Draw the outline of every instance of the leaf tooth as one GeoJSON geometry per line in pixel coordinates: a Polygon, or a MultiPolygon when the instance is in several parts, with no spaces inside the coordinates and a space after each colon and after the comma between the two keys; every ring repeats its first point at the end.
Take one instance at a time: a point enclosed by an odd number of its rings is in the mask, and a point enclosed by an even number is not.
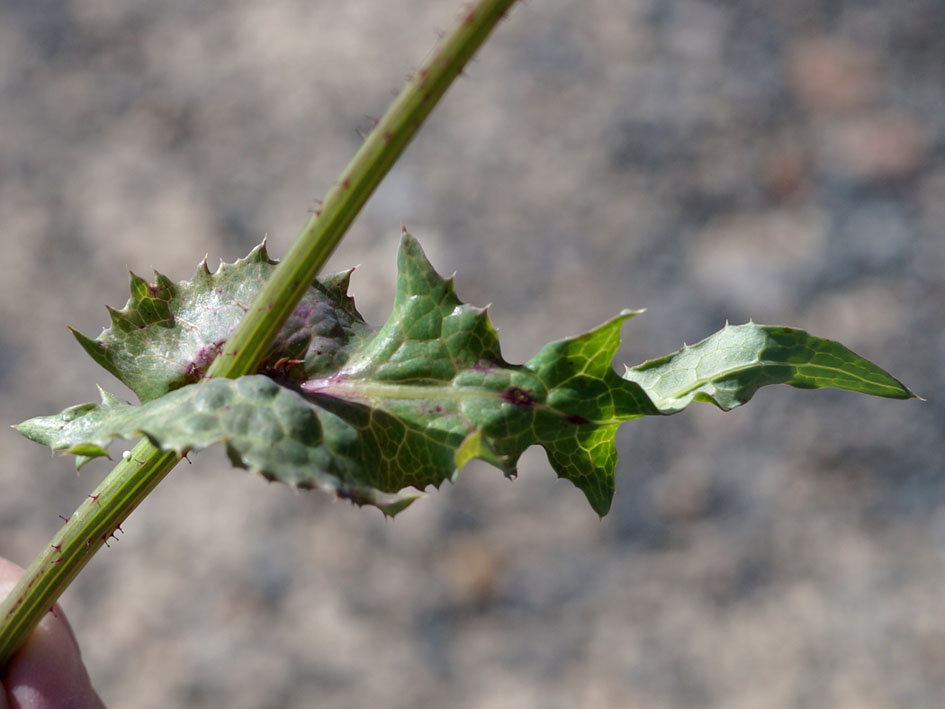
{"type": "Polygon", "coordinates": [[[456,294],[456,287],[455,283],[456,275],[455,271],[450,275],[443,279],[444,285],[447,293],[454,295],[456,294]]]}
{"type": "Polygon", "coordinates": [[[401,493],[401,494],[387,496],[383,499],[377,499],[372,503],[383,513],[385,517],[393,518],[417,500],[423,498],[422,494],[401,493]]]}
{"type": "Polygon", "coordinates": [[[80,471],[83,466],[95,459],[95,457],[82,455],[76,455],[75,460],[75,465],[77,472],[80,471]]]}
{"type": "Polygon", "coordinates": [[[149,297],[151,293],[148,283],[143,279],[131,271],[129,271],[130,279],[130,289],[132,297],[132,301],[136,303],[149,297]]]}
{"type": "Polygon", "coordinates": [[[155,270],[155,283],[156,287],[165,292],[161,294],[162,299],[166,299],[168,300],[176,295],[177,291],[177,286],[166,276],[155,270]]]}
{"type": "Polygon", "coordinates": [[[274,265],[278,262],[270,258],[267,249],[267,237],[264,237],[263,241],[255,247],[252,250],[242,261],[249,263],[262,263],[272,265],[274,265]]]}
{"type": "Polygon", "coordinates": [[[71,327],[67,326],[75,338],[87,353],[97,361],[101,358],[106,357],[107,352],[107,348],[100,342],[87,336],[71,327]]]}
{"type": "Polygon", "coordinates": [[[198,264],[192,278],[193,282],[199,284],[204,284],[211,278],[212,274],[208,265],[208,254],[206,254],[198,264]]]}
{"type": "Polygon", "coordinates": [[[105,408],[125,406],[125,403],[121,399],[106,391],[100,386],[97,385],[103,407],[105,408]]]}
{"type": "Polygon", "coordinates": [[[265,239],[249,253],[248,260],[251,262],[265,262],[269,260],[265,239]]]}
{"type": "Polygon", "coordinates": [[[475,308],[479,311],[476,315],[476,318],[482,325],[495,339],[496,344],[498,347],[498,330],[491,320],[490,309],[492,305],[491,303],[479,308],[475,308]]]}
{"type": "Polygon", "coordinates": [[[113,327],[119,331],[126,332],[136,328],[136,325],[125,310],[119,310],[112,307],[113,306],[106,305],[107,310],[113,327]]]}
{"type": "Polygon", "coordinates": [[[455,287],[451,284],[450,279],[445,279],[438,274],[415,239],[405,230],[402,234],[401,245],[398,255],[398,283],[395,295],[395,305],[414,295],[425,295],[442,292],[458,304],[455,294],[455,287]]]}
{"type": "Polygon", "coordinates": [[[64,451],[62,455],[75,455],[79,457],[77,461],[77,469],[90,460],[99,457],[105,457],[111,459],[106,448],[95,443],[87,442],[77,444],[64,451]]]}
{"type": "Polygon", "coordinates": [[[351,268],[344,271],[319,276],[316,281],[328,294],[338,300],[343,300],[349,298],[348,293],[351,275],[355,269],[351,268]]]}
{"type": "Polygon", "coordinates": [[[479,319],[481,318],[485,325],[497,336],[498,329],[491,320],[491,309],[494,303],[490,302],[483,306],[469,306],[474,308],[479,312],[476,317],[479,319]]]}

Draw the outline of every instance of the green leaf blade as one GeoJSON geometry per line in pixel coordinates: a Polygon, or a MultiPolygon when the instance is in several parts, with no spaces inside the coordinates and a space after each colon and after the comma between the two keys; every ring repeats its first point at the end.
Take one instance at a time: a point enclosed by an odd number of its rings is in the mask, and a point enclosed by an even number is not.
{"type": "Polygon", "coordinates": [[[64,450],[86,456],[103,455],[112,438],[131,439],[145,435],[160,449],[182,453],[202,450],[216,443],[226,443],[228,456],[237,465],[294,487],[326,489],[360,504],[373,504],[390,515],[404,508],[416,496],[391,494],[369,484],[384,472],[365,468],[377,451],[359,441],[355,429],[326,412],[316,410],[302,396],[261,374],[235,379],[214,379],[183,387],[137,407],[120,401],[103,391],[102,403],[73,406],[57,415],[32,419],[16,427],[20,433],[55,450],[64,450]]]}
{"type": "Polygon", "coordinates": [[[699,343],[672,354],[627,369],[623,377],[640,384],[662,414],[677,413],[696,399],[711,402],[724,411],[746,403],[760,387],[772,384],[785,384],[798,388],[810,389],[830,387],[895,399],[916,398],[911,391],[881,368],[838,343],[810,335],[802,330],[749,323],[741,326],[729,326],[699,343]]]}

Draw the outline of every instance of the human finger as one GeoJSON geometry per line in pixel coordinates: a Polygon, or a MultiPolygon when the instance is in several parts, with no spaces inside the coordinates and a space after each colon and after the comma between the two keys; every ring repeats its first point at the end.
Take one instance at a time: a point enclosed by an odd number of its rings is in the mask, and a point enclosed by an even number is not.
{"type": "MultiPolygon", "coordinates": [[[[86,668],[82,662],[78,643],[61,609],[56,605],[42,620],[24,645],[10,661],[0,674],[5,696],[0,705],[0,709],[51,709],[67,706],[77,709],[92,709],[104,706],[91,684],[86,668]]],[[[22,568],[0,557],[0,599],[9,593],[23,572],[22,568]]]]}

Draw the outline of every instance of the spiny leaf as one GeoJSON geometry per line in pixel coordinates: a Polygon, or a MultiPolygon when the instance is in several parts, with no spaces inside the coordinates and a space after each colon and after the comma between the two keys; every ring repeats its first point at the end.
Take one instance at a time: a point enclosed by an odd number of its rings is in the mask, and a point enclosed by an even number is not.
{"type": "MultiPolygon", "coordinates": [[[[277,263],[268,257],[264,243],[236,263],[223,265],[213,274],[202,261],[190,281],[175,284],[158,272],[153,285],[131,273],[131,298],[122,310],[108,308],[112,324],[94,340],[76,331],[74,335],[82,346],[96,361],[130,388],[145,402],[185,385],[200,381],[277,263]]],[[[291,371],[297,376],[329,370],[345,359],[348,345],[368,330],[347,294],[349,272],[321,277],[309,289],[274,342],[262,366],[284,373],[291,371]]]]}
{"type": "Polygon", "coordinates": [[[783,384],[806,389],[830,387],[890,398],[907,399],[916,397],[904,385],[877,366],[836,342],[812,336],[800,329],[749,324],[727,327],[697,344],[626,370],[624,377],[641,385],[662,414],[676,413],[693,401],[707,401],[726,411],[746,403],[760,387],[772,384],[783,384]]]}
{"type": "Polygon", "coordinates": [[[295,487],[324,489],[360,504],[371,504],[392,515],[406,507],[417,496],[408,494],[386,494],[363,483],[359,460],[348,457],[351,448],[358,455],[357,432],[329,413],[315,409],[298,394],[261,374],[233,380],[217,379],[186,386],[139,406],[132,406],[101,390],[101,404],[88,404],[72,407],[55,416],[34,418],[14,428],[34,441],[89,459],[106,454],[107,446],[114,437],[129,439],[145,434],[156,446],[182,454],[189,450],[200,450],[218,442],[224,442],[232,463],[295,487]]]}
{"type": "Polygon", "coordinates": [[[180,325],[183,312],[199,317],[186,303],[215,294],[195,342],[230,332],[240,314],[218,292],[242,299],[235,277],[248,278],[257,287],[271,261],[260,252],[213,275],[199,269],[193,281],[175,286],[160,276],[155,287],[133,280],[131,304],[113,317],[114,327],[88,348],[108,345],[125,381],[145,382],[143,400],[159,389],[177,389],[135,408],[103,393],[102,404],[73,407],[56,416],[33,419],[17,427],[21,433],[53,448],[78,454],[80,463],[104,452],[111,438],[145,435],[161,448],[181,452],[224,442],[234,463],[295,486],[326,488],[357,502],[372,504],[393,515],[414,498],[401,492],[409,486],[422,490],[451,479],[470,459],[481,458],[514,477],[518,458],[531,445],[542,445],[555,472],[581,489],[598,515],[607,513],[614,491],[615,433],[620,423],[645,415],[673,414],[694,400],[711,400],[725,410],[743,403],[762,385],[779,382],[804,387],[832,386],[902,399],[911,395],[898,381],[843,347],[796,330],[752,325],[729,327],[697,345],[631,369],[622,378],[611,369],[623,322],[637,313],[627,310],[589,333],[551,343],[521,366],[502,359],[498,339],[485,310],[460,302],[451,279],[439,277],[411,236],[404,235],[398,259],[398,284],[392,314],[383,327],[370,334],[347,295],[347,273],[317,281],[284,330],[258,376],[186,384],[180,377],[181,357],[170,357],[177,369],[160,366],[151,372],[153,353],[165,344],[160,327],[178,344],[187,338],[180,325]],[[137,350],[150,354],[137,364],[129,356],[137,350]],[[284,364],[290,358],[304,358],[302,365],[284,364]],[[125,321],[135,324],[126,334],[125,321]]]}

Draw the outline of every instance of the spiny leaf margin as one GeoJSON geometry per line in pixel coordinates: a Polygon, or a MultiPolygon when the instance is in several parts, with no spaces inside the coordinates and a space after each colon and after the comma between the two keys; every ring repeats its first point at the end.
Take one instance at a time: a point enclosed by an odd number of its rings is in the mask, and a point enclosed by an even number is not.
{"type": "MultiPolygon", "coordinates": [[[[278,263],[270,258],[264,241],[243,258],[233,263],[221,263],[216,272],[211,272],[204,258],[189,281],[176,283],[156,271],[153,285],[132,273],[130,279],[131,297],[123,309],[107,308],[112,323],[95,340],[73,329],[73,335],[91,357],[146,402],[204,378],[213,360],[222,352],[224,344],[278,263]]],[[[347,358],[347,350],[369,330],[347,293],[350,271],[322,276],[312,283],[273,343],[259,370],[302,378],[333,369],[347,358]]]]}
{"type": "Polygon", "coordinates": [[[710,402],[725,412],[746,403],[760,387],[781,383],[800,389],[834,388],[894,399],[918,398],[901,382],[876,365],[837,342],[813,336],[800,329],[751,323],[729,326],[694,345],[687,346],[672,354],[625,369],[624,378],[639,383],[663,415],[677,413],[694,401],[710,402]]]}

